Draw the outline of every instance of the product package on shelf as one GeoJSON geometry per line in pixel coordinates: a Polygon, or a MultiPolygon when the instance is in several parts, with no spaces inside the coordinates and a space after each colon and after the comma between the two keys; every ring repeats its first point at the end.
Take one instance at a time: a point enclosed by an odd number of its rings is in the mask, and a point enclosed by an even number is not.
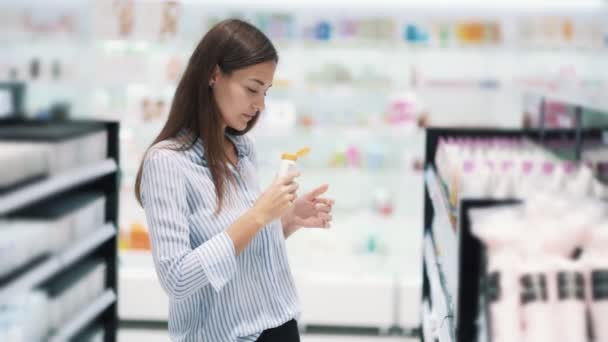
{"type": "Polygon", "coordinates": [[[4,165],[2,173],[0,173],[0,193],[4,190],[8,190],[28,181],[44,177],[49,172],[50,156],[49,149],[43,146],[22,142],[0,142],[0,165],[4,165]]]}
{"type": "MultiPolygon", "coordinates": [[[[603,150],[602,129],[535,131],[531,130],[453,129],[432,128],[427,131],[426,151],[427,162],[425,202],[425,230],[434,245],[440,275],[446,282],[443,298],[454,306],[454,341],[588,341],[590,329],[597,341],[604,341],[600,315],[605,314],[601,305],[606,293],[608,261],[603,250],[608,236],[608,206],[603,200],[601,170],[603,159],[597,152],[603,150]],[[567,160],[575,150],[583,151],[580,161],[567,160]],[[590,150],[595,153],[593,158],[583,152],[590,150]]],[[[424,279],[425,287],[431,290],[437,281],[426,269],[424,279]]],[[[431,299],[431,312],[438,312],[436,303],[431,299]]],[[[432,298],[432,291],[426,290],[422,298],[432,298]]]]}
{"type": "Polygon", "coordinates": [[[608,238],[608,206],[600,201],[587,198],[573,198],[561,193],[540,193],[524,199],[524,204],[504,207],[469,210],[472,232],[485,245],[487,258],[487,282],[486,292],[490,325],[489,333],[491,342],[513,341],[588,341],[587,310],[591,313],[595,341],[608,341],[601,339],[603,324],[598,324],[601,319],[597,314],[602,302],[593,298],[592,293],[605,290],[605,284],[601,280],[594,283],[592,277],[608,270],[608,260],[604,252],[608,238]]]}
{"type": "Polygon", "coordinates": [[[108,134],[103,124],[91,123],[66,123],[23,124],[6,125],[0,127],[0,141],[7,142],[26,142],[47,148],[50,155],[48,159],[48,171],[50,175],[56,174],[76,167],[80,167],[103,160],[107,157],[108,149],[108,134]]]}
{"type": "Polygon", "coordinates": [[[42,341],[46,340],[49,330],[49,311],[48,298],[45,292],[40,290],[29,291],[12,297],[7,301],[0,303],[0,341],[23,342],[42,341]]]}
{"type": "Polygon", "coordinates": [[[439,140],[435,161],[436,169],[448,190],[451,206],[456,207],[462,198],[480,198],[497,199],[520,198],[537,189],[563,191],[576,196],[600,196],[604,193],[587,164],[577,166],[573,161],[561,160],[540,147],[522,138],[448,138],[439,140]]]}
{"type": "Polygon", "coordinates": [[[0,261],[0,279],[4,278],[20,268],[27,265],[35,260],[56,250],[57,241],[61,240],[61,232],[57,229],[49,229],[45,223],[37,222],[20,222],[0,221],[0,226],[3,226],[0,230],[0,261]]]}
{"type": "Polygon", "coordinates": [[[105,223],[106,201],[105,195],[102,193],[90,192],[92,193],[77,193],[57,199],[30,206],[9,215],[9,218],[13,224],[18,225],[20,221],[27,223],[44,223],[54,232],[49,234],[57,236],[53,239],[55,243],[53,250],[58,252],[69,245],[85,237],[90,233],[99,228],[105,223]]]}
{"type": "Polygon", "coordinates": [[[106,280],[105,276],[107,267],[102,260],[87,260],[65,273],[47,283],[43,287],[47,292],[49,300],[49,314],[51,331],[55,331],[59,329],[71,319],[76,317],[80,311],[87,307],[91,302],[103,293],[105,286],[106,280]]]}

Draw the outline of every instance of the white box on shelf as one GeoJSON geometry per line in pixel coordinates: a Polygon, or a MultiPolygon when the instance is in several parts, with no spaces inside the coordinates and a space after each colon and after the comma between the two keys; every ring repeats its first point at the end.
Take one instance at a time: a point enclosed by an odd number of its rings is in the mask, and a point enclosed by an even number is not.
{"type": "Polygon", "coordinates": [[[46,225],[48,230],[52,230],[47,235],[53,250],[56,254],[62,251],[71,244],[82,239],[104,224],[106,199],[104,194],[100,193],[84,193],[74,195],[67,199],[60,199],[45,203],[31,206],[11,215],[12,222],[18,225],[20,221],[24,224],[33,224],[46,225]]]}
{"type": "Polygon", "coordinates": [[[52,241],[53,236],[48,235],[49,229],[43,224],[16,225],[8,221],[0,221],[1,230],[0,231],[0,260],[3,260],[0,264],[0,277],[4,277],[15,271],[19,268],[44,255],[49,253],[53,250],[52,241]]]}
{"type": "Polygon", "coordinates": [[[52,175],[75,168],[101,161],[107,158],[108,146],[108,132],[99,124],[81,124],[63,123],[55,124],[51,123],[43,126],[11,125],[4,127],[0,126],[0,140],[8,142],[25,142],[48,150],[48,173],[52,175]]]}
{"type": "Polygon", "coordinates": [[[67,246],[70,241],[69,220],[64,219],[51,222],[39,220],[29,220],[10,219],[2,221],[3,229],[3,244],[7,243],[4,247],[8,248],[11,252],[7,252],[3,260],[3,266],[8,267],[4,272],[0,270],[0,275],[5,275],[19,267],[23,266],[46,254],[57,253],[67,246]]]}
{"type": "Polygon", "coordinates": [[[94,133],[90,133],[78,139],[78,144],[76,144],[76,150],[75,152],[76,158],[80,165],[92,164],[106,159],[108,151],[108,134],[106,130],[102,130],[94,133]]]}
{"type": "Polygon", "coordinates": [[[27,291],[14,296],[2,303],[2,308],[0,311],[0,341],[44,341],[48,335],[49,331],[49,322],[48,299],[46,295],[43,291],[36,290],[32,291],[27,291]]]}
{"type": "Polygon", "coordinates": [[[74,213],[74,219],[72,223],[72,239],[77,240],[84,237],[96,229],[102,226],[105,222],[106,198],[104,194],[98,194],[96,195],[92,195],[90,202],[86,204],[74,213]]]}
{"type": "Polygon", "coordinates": [[[50,174],[55,174],[85,165],[104,160],[107,155],[107,131],[99,131],[101,132],[92,133],[60,142],[46,143],[42,143],[50,149],[51,156],[49,168],[50,174]]]}
{"type": "MultiPolygon", "coordinates": [[[[103,292],[104,293],[82,307],[78,309],[78,312],[68,320],[49,338],[49,342],[61,342],[73,340],[78,341],[87,341],[87,338],[82,338],[77,334],[80,332],[105,310],[111,305],[116,302],[116,295],[113,290],[109,289],[103,292]]],[[[84,337],[88,336],[85,332],[84,337]]]]}
{"type": "Polygon", "coordinates": [[[44,146],[23,142],[0,142],[0,165],[5,165],[0,176],[0,189],[10,188],[28,180],[44,176],[49,173],[49,150],[44,146]]]}
{"type": "Polygon", "coordinates": [[[60,328],[77,313],[82,307],[86,307],[87,304],[102,293],[105,281],[92,287],[92,282],[100,279],[98,273],[103,272],[106,267],[100,259],[93,261],[88,261],[78,266],[69,273],[61,276],[53,281],[48,288],[50,301],[51,316],[51,329],[54,331],[60,328]]]}
{"type": "MultiPolygon", "coordinates": [[[[51,253],[59,253],[65,249],[72,241],[72,217],[62,217],[55,219],[43,219],[22,217],[24,218],[12,218],[8,221],[14,226],[24,227],[33,227],[35,226],[44,227],[45,232],[37,239],[45,239],[43,240],[49,247],[51,253]]],[[[30,248],[28,244],[24,245],[20,245],[24,248],[30,248]]]]}

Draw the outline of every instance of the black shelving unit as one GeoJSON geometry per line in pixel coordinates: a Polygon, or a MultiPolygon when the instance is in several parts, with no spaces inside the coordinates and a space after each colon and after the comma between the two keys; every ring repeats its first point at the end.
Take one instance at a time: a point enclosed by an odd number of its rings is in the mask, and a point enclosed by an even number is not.
{"type": "MultiPolygon", "coordinates": [[[[84,307],[50,337],[49,341],[63,341],[74,340],[78,334],[93,326],[102,325],[106,342],[115,342],[118,325],[117,308],[118,289],[117,284],[117,237],[120,175],[119,162],[119,124],[115,122],[87,121],[66,121],[65,125],[96,125],[103,126],[107,132],[108,148],[106,159],[90,165],[86,165],[30,182],[0,194],[0,218],[5,217],[18,210],[34,204],[49,202],[59,198],[82,192],[104,193],[105,197],[105,224],[80,240],[71,242],[64,250],[35,261],[0,280],[0,302],[11,295],[37,288],[47,282],[52,282],[54,278],[71,270],[73,266],[87,259],[100,258],[106,263],[105,288],[103,294],[84,307]]],[[[15,125],[44,127],[47,122],[16,119],[0,121],[0,127],[15,125]]],[[[61,125],[60,121],[52,124],[61,125]]]]}
{"type": "Polygon", "coordinates": [[[555,94],[549,95],[537,93],[528,93],[524,95],[524,101],[536,100],[538,103],[538,107],[534,113],[526,113],[532,117],[528,117],[531,121],[537,123],[532,128],[538,129],[540,133],[539,140],[542,145],[545,139],[545,131],[552,128],[547,126],[547,102],[559,103],[569,110],[566,114],[573,126],[564,128],[575,130],[575,149],[573,152],[575,160],[581,160],[583,144],[582,142],[584,130],[600,127],[608,127],[608,108],[605,108],[606,102],[602,105],[595,104],[580,98],[576,98],[555,94]]]}
{"type": "Polygon", "coordinates": [[[450,341],[467,342],[476,341],[481,331],[478,326],[479,322],[488,322],[484,287],[486,282],[486,255],[485,248],[477,238],[473,236],[468,212],[472,209],[511,205],[522,202],[517,199],[496,200],[483,198],[461,200],[456,211],[450,207],[445,187],[436,173],[434,162],[439,138],[456,137],[477,137],[482,138],[499,137],[526,138],[539,143],[549,140],[565,140],[573,143],[578,150],[585,139],[601,139],[604,132],[600,129],[518,130],[435,128],[427,129],[425,152],[424,229],[423,262],[423,284],[422,299],[424,311],[422,315],[423,328],[422,340],[426,342],[438,340],[442,342],[450,341]],[[450,276],[443,267],[452,267],[457,277],[450,276]],[[437,336],[424,336],[433,325],[437,336]],[[440,256],[448,265],[436,261],[440,256]],[[433,312],[434,318],[430,317],[429,312],[433,312]]]}

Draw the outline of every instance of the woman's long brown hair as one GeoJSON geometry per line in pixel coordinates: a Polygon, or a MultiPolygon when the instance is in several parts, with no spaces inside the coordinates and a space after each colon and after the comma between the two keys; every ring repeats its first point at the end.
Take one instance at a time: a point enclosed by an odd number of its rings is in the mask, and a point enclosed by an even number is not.
{"type": "MultiPolygon", "coordinates": [[[[229,159],[224,148],[224,134],[221,127],[221,113],[210,88],[209,81],[216,66],[225,74],[229,75],[236,70],[253,65],[270,61],[278,62],[278,55],[275,48],[269,39],[253,25],[237,19],[227,19],[211,28],[198,44],[191,57],[175,92],[168,119],[158,136],[154,140],[150,147],[158,143],[175,137],[183,127],[194,134],[193,139],[189,144],[183,144],[179,148],[184,149],[191,148],[198,137],[202,140],[208,165],[216,191],[217,204],[216,213],[221,210],[227,179],[231,179],[228,167],[229,159]]],[[[141,182],[143,163],[142,159],[136,178],[134,194],[141,205],[141,182]]],[[[256,124],[259,113],[248,124],[246,130],[238,131],[228,127],[225,132],[235,135],[244,135],[256,124]]]]}

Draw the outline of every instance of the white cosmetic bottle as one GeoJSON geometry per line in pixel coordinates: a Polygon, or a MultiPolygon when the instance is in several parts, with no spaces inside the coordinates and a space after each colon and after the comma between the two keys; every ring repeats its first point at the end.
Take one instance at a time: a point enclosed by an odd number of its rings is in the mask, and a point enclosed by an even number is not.
{"type": "Polygon", "coordinates": [[[583,256],[582,261],[586,266],[587,296],[587,302],[594,334],[595,342],[608,342],[608,325],[604,323],[608,315],[608,220],[599,220],[590,231],[583,256]]]}
{"type": "Polygon", "coordinates": [[[558,324],[556,324],[556,336],[559,336],[559,341],[566,342],[572,342],[587,341],[586,305],[585,300],[584,267],[582,263],[568,260],[563,260],[560,264],[561,270],[557,272],[557,300],[554,306],[558,324]]]}
{"type": "Polygon", "coordinates": [[[523,341],[530,342],[551,341],[555,341],[553,333],[554,327],[552,317],[551,307],[548,302],[547,285],[546,276],[543,271],[543,267],[536,268],[527,266],[528,270],[520,277],[521,291],[522,316],[525,328],[523,341]]]}
{"type": "Polygon", "coordinates": [[[595,339],[596,342],[608,342],[608,325],[604,323],[608,313],[608,268],[600,269],[594,270],[591,274],[592,292],[590,310],[595,339]]]}

